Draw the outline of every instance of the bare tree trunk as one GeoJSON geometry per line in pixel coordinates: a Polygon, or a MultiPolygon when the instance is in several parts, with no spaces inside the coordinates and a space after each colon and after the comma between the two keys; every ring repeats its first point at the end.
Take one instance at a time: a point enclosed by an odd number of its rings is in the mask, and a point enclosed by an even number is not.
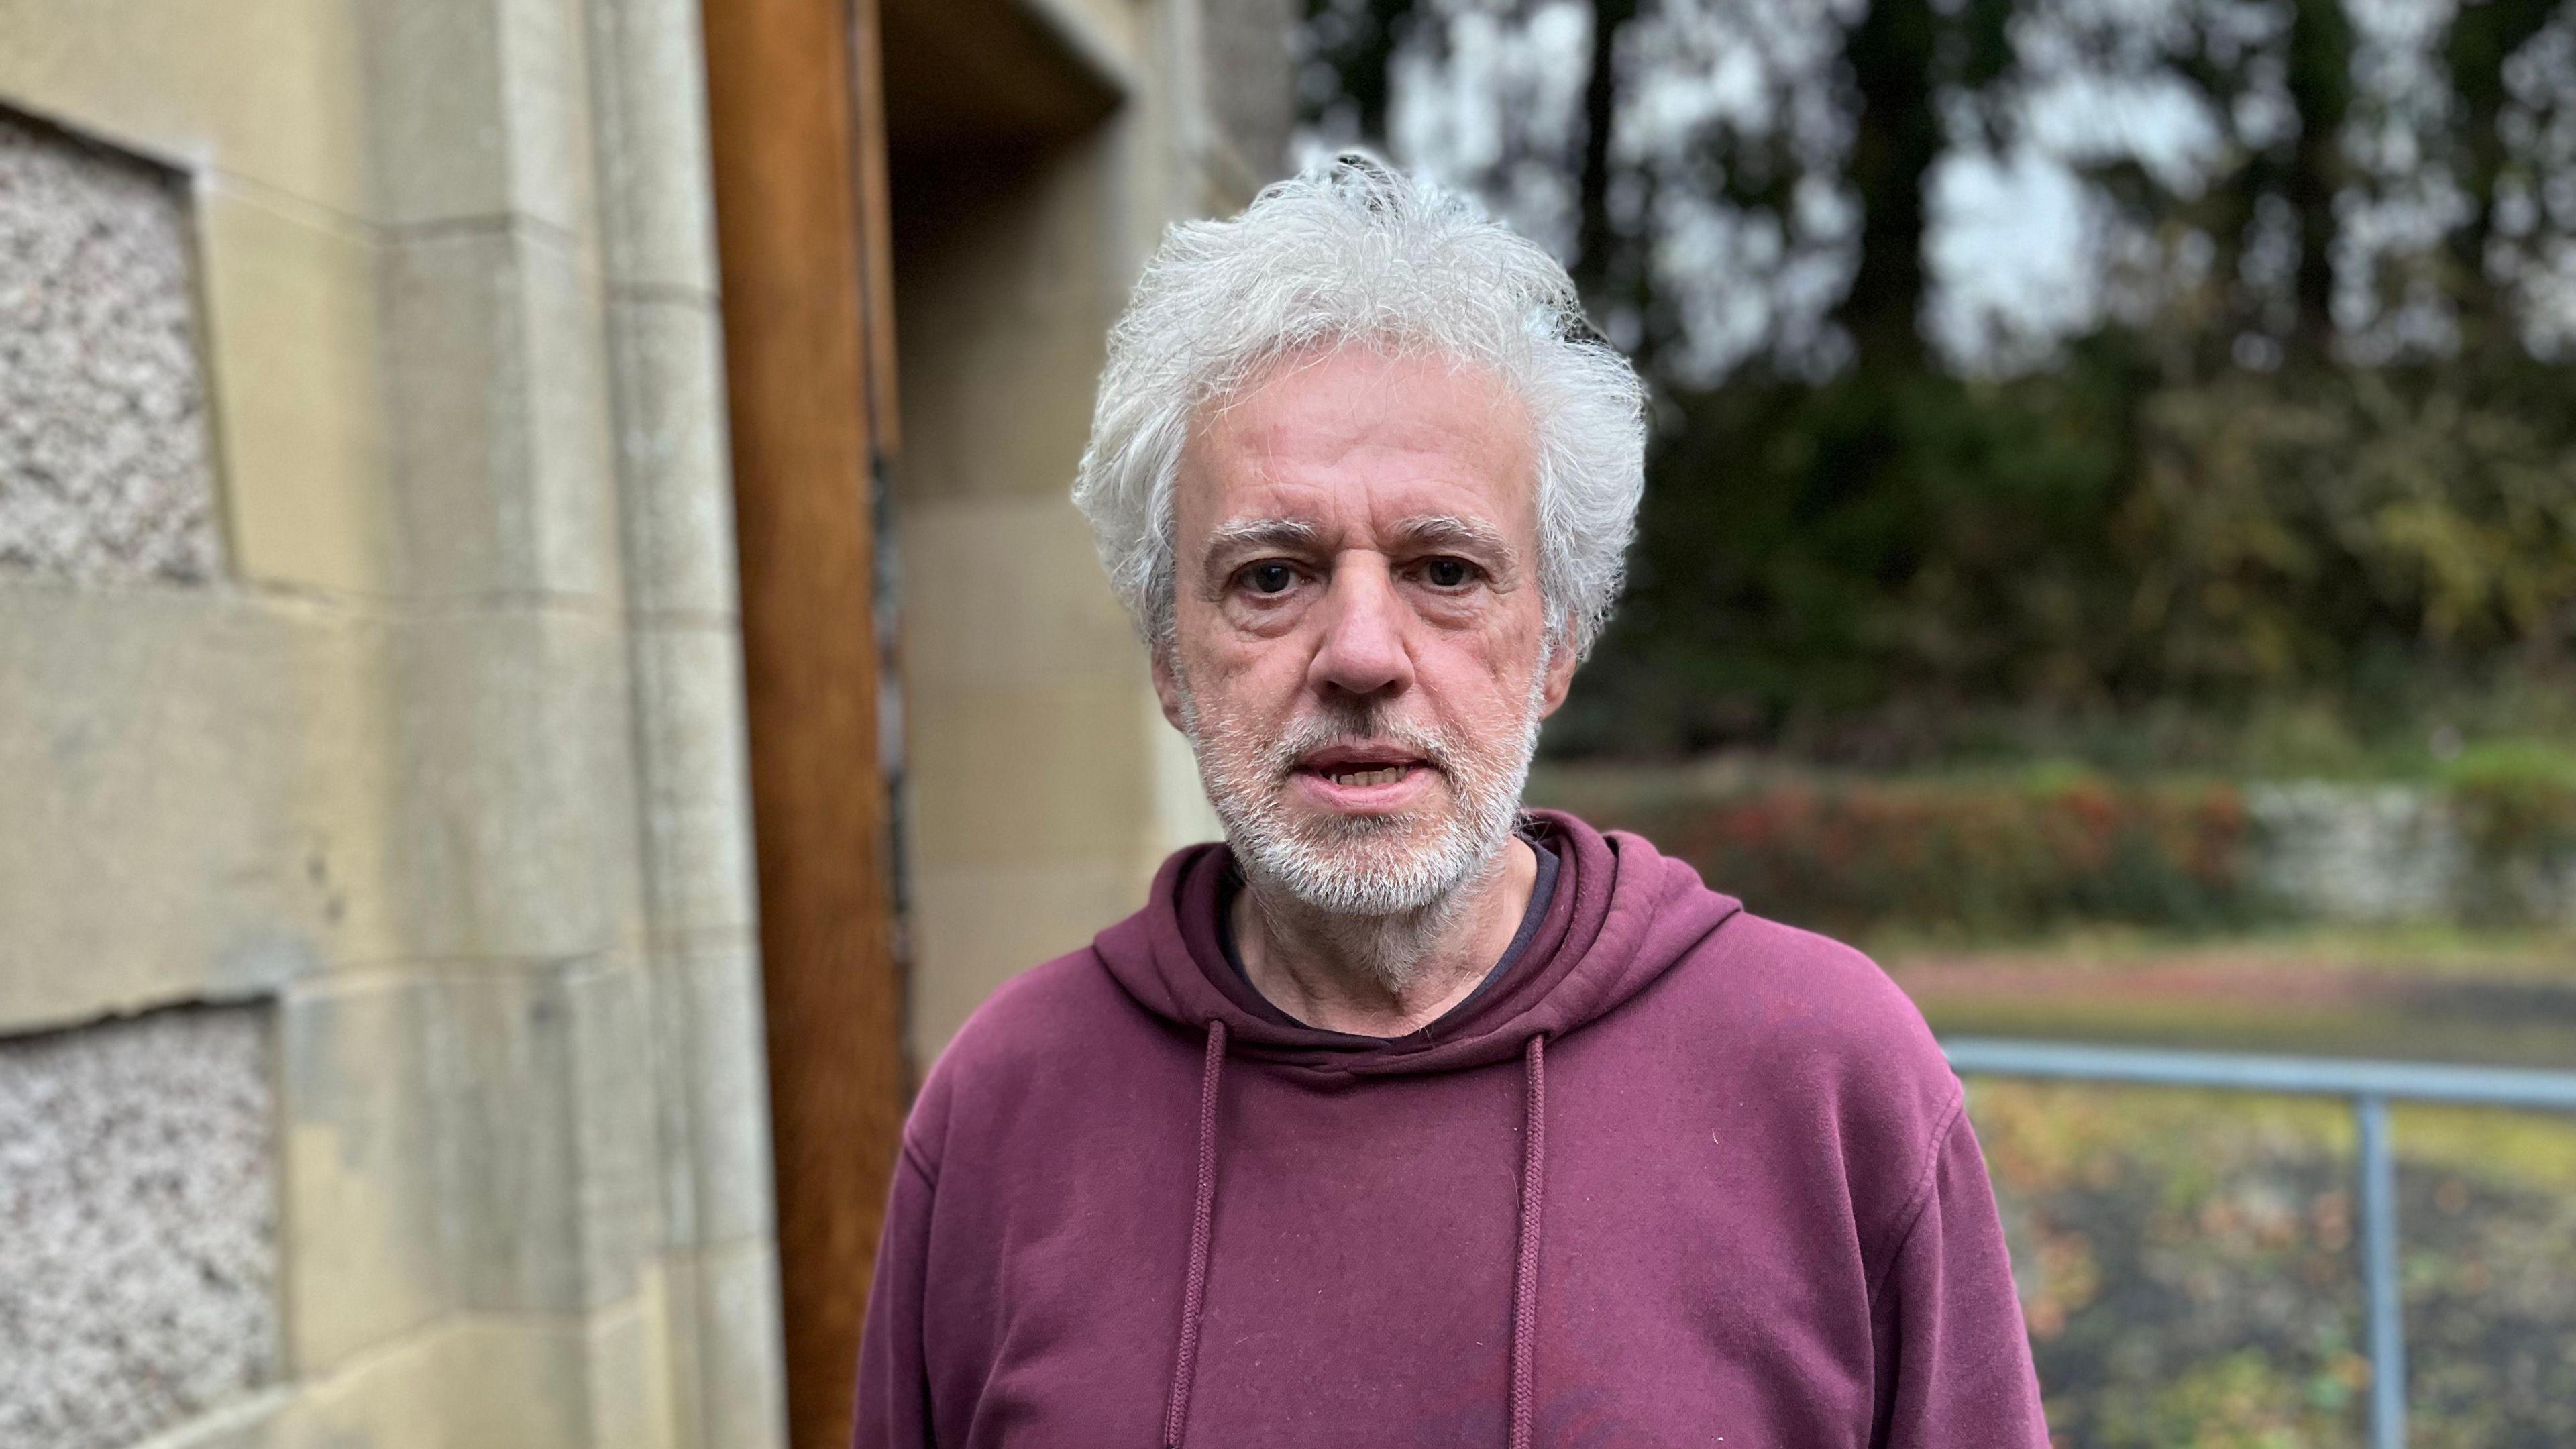
{"type": "Polygon", "coordinates": [[[1616,54],[1619,33],[1638,14],[1638,0],[1594,0],[1583,115],[1585,128],[1578,179],[1579,214],[1573,277],[1596,320],[1610,300],[1620,268],[1620,239],[1615,221],[1609,214],[1613,138],[1618,90],[1616,54]]]}
{"type": "Polygon", "coordinates": [[[1911,370],[1923,359],[1918,320],[1924,293],[1925,182],[1946,141],[1933,102],[1933,68],[1941,21],[1929,0],[1875,0],[1849,37],[1843,54],[1858,94],[1859,112],[1848,172],[1863,209],[1860,256],[1852,285],[1836,315],[1856,349],[1864,371],[1911,370]]]}
{"type": "Polygon", "coordinates": [[[2486,0],[2461,7],[2446,43],[2446,68],[2458,107],[2454,142],[2459,183],[2469,200],[2469,217],[2449,241],[2451,292],[2457,304],[2465,343],[2471,351],[2511,344],[2515,339],[2505,305],[2487,272],[2486,257],[2494,230],[2495,192],[2508,160],[2498,126],[2507,98],[2502,72],[2504,62],[2546,24],[2558,8],[2557,0],[2486,0]]]}
{"type": "Polygon", "coordinates": [[[1342,95],[1353,104],[1359,138],[1372,145],[1385,146],[1392,90],[1392,66],[1417,21],[1418,0],[1360,0],[1356,3],[1339,3],[1335,0],[1308,0],[1305,11],[1310,29],[1330,11],[1345,28],[1339,40],[1318,55],[1337,75],[1342,95]]]}
{"type": "Polygon", "coordinates": [[[2339,0],[2296,0],[2288,44],[2287,84],[2301,127],[2283,192],[2299,219],[2299,258],[2294,280],[2295,320],[2291,341],[2293,349],[2313,357],[2325,357],[2334,338],[2332,245],[2336,232],[2335,197],[2349,171],[2342,156],[2342,138],[2352,92],[2352,29],[2339,0]]]}

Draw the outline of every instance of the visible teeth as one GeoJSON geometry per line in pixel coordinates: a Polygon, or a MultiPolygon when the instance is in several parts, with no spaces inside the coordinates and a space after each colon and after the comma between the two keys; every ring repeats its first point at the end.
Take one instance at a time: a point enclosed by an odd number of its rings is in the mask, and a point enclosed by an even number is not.
{"type": "Polygon", "coordinates": [[[1330,777],[1337,785],[1355,786],[1393,783],[1401,779],[1404,773],[1402,766],[1350,772],[1334,773],[1330,777]]]}

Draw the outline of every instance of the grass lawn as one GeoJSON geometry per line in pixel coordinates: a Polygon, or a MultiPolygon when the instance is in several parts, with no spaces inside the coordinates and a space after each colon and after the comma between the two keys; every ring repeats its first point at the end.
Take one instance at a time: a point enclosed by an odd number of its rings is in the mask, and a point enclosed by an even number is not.
{"type": "Polygon", "coordinates": [[[2576,1069],[2576,939],[2562,934],[2487,935],[2427,928],[2380,931],[2292,932],[2237,938],[2178,940],[2134,932],[2090,932],[2009,947],[1975,948],[1892,936],[1866,943],[1939,1031],[2576,1069]]]}

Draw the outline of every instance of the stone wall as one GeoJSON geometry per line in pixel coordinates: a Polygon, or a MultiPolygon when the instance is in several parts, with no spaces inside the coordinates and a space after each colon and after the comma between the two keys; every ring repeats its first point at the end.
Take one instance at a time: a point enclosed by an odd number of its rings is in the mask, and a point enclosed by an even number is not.
{"type": "Polygon", "coordinates": [[[16,1449],[114,1449],[237,1399],[281,1373],[273,1082],[263,1010],[168,1011],[82,1030],[0,1040],[0,1441],[16,1449]]]}
{"type": "MultiPolygon", "coordinates": [[[[0,1242],[0,1444],[174,1449],[765,1449],[783,1440],[776,1253],[724,400],[697,0],[0,0],[0,719],[0,1153],[13,1211],[65,1225],[0,1242]],[[220,1148],[172,1192],[223,1196],[192,1236],[119,1229],[173,1307],[76,1285],[125,1261],[77,1235],[155,1163],[77,1151],[123,1125],[164,1125],[220,1148]],[[63,1304],[126,1326],[107,1346],[63,1304]]],[[[1242,201],[1279,108],[1260,54],[1279,0],[1207,17],[1202,0],[1027,0],[1123,99],[1113,119],[1049,156],[906,289],[904,405],[917,447],[899,505],[921,792],[911,821],[926,952],[914,1007],[924,1059],[991,984],[1130,908],[1161,852],[1214,826],[1065,497],[1105,325],[1150,240],[1171,216],[1242,201]]]]}
{"type": "Polygon", "coordinates": [[[2439,792],[2400,784],[2358,785],[2310,781],[2251,786],[2246,801],[2257,830],[2255,876],[2264,890],[2305,917],[2330,922],[2379,924],[2444,917],[2452,913],[2469,860],[2455,822],[2439,792]]]}
{"type": "MultiPolygon", "coordinates": [[[[260,1020],[257,1098],[192,1087],[257,1117],[230,1201],[268,1223],[270,1268],[219,1273],[163,1316],[213,1341],[211,1313],[257,1298],[266,1318],[227,1323],[216,1362],[100,1359],[77,1331],[32,1358],[0,1346],[0,1442],[221,1449],[761,1449],[782,1434],[766,1115],[696,6],[689,0],[102,0],[0,0],[0,106],[31,119],[0,136],[0,298],[9,367],[0,395],[0,1059],[58,1078],[145,1032],[177,1071],[198,1051],[163,1023],[260,1020]],[[86,1371],[133,1382],[64,1410],[59,1385],[86,1371]],[[184,422],[197,440],[193,474],[135,463],[177,456],[184,422]],[[152,1413],[128,1412],[137,1385],[159,1384],[152,1413]]],[[[0,1095],[11,1147],[80,1129],[78,1099],[31,1088],[0,1095]]],[[[73,1169],[40,1177],[48,1221],[86,1221],[126,1184],[73,1169]]],[[[137,1238],[164,1283],[202,1280],[183,1241],[137,1238]]],[[[109,1301],[126,1354],[149,1350],[156,1306],[109,1301]]],[[[55,1255],[108,1266],[92,1241],[55,1255]]]]}
{"type": "Polygon", "coordinates": [[[195,311],[195,284],[186,191],[174,174],[0,110],[0,567],[93,580],[144,578],[197,583],[211,575],[220,554],[195,311]]]}
{"type": "Polygon", "coordinates": [[[2576,855],[2545,840],[2523,840],[2515,850],[2479,852],[2465,830],[2460,803],[2440,788],[2400,783],[2366,784],[2312,780],[2249,785],[2245,799],[2254,824],[2253,874],[2261,889],[2300,918],[2324,922],[2373,925],[2409,922],[2576,924],[2576,855]]]}
{"type": "Polygon", "coordinates": [[[895,217],[894,311],[902,446],[891,473],[889,516],[897,552],[906,775],[900,800],[911,972],[909,1036],[915,1068],[926,1069],[965,1017],[1001,983],[1136,909],[1166,852],[1219,833],[1185,742],[1161,720],[1142,647],[1101,572],[1087,527],[1068,501],[1110,327],[1146,254],[1172,219],[1239,209],[1279,168],[1289,111],[1284,0],[1028,0],[1078,64],[1127,93],[1104,119],[1046,137],[1012,164],[949,168],[928,185],[896,163],[896,195],[937,192],[940,204],[895,217]]]}

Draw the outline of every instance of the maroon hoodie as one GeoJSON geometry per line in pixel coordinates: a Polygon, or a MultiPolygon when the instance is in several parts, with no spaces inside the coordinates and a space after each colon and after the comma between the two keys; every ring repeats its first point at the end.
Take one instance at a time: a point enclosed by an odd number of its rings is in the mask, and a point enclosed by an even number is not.
{"type": "Polygon", "coordinates": [[[1539,811],[1530,828],[1560,859],[1557,881],[1521,959],[1463,1010],[1403,1039],[1360,1038],[1286,1023],[1225,963],[1217,923],[1226,849],[1193,846],[1164,863],[1147,909],[1004,987],[964,1027],[930,1073],[905,1133],[862,1346],[855,1445],[1137,1449],[1141,1446],[1727,1446],[1731,1449],[2041,1449],[2047,1438],[1995,1207],[1956,1081],[1907,998],[1860,953],[1747,913],[1640,838],[1539,811]]]}

